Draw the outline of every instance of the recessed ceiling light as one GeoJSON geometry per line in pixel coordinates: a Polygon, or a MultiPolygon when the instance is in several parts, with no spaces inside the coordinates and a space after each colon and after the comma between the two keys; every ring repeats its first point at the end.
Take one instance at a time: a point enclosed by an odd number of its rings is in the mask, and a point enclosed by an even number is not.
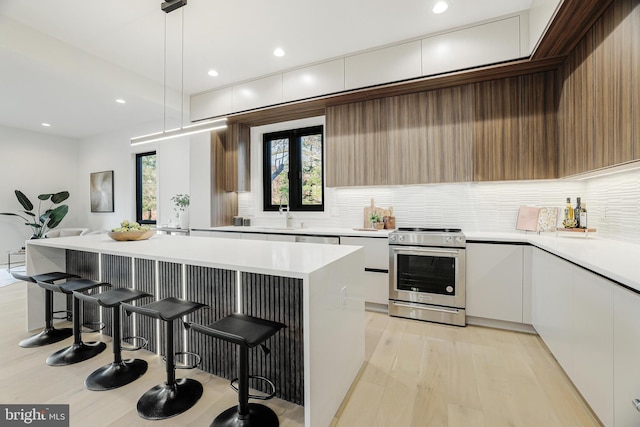
{"type": "Polygon", "coordinates": [[[45,122],[41,123],[42,126],[47,127],[48,127],[52,126],[48,123],[43,123],[45,122]]]}
{"type": "Polygon", "coordinates": [[[285,55],[285,51],[281,48],[276,48],[273,53],[276,57],[281,57],[285,55]]]}
{"type": "Polygon", "coordinates": [[[437,1],[432,10],[434,12],[432,13],[439,14],[445,12],[448,8],[448,3],[445,1],[437,1]]]}
{"type": "Polygon", "coordinates": [[[217,77],[219,74],[216,70],[212,69],[211,68],[208,72],[208,75],[213,77],[217,77]]]}
{"type": "Polygon", "coordinates": [[[116,102],[120,104],[124,104],[127,102],[123,99],[116,99],[116,102]]]}

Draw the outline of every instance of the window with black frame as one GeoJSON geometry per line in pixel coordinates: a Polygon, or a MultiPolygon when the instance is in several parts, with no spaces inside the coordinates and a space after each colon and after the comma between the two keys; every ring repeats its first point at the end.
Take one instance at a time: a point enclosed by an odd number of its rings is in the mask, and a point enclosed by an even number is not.
{"type": "Polygon", "coordinates": [[[263,188],[264,192],[263,207],[265,211],[276,211],[282,206],[288,206],[290,211],[324,211],[323,148],[323,126],[310,127],[263,134],[263,188]]]}
{"type": "Polygon", "coordinates": [[[156,224],[157,218],[157,178],[156,163],[157,159],[156,152],[151,152],[136,154],[136,221],[141,224],[156,224]]]}

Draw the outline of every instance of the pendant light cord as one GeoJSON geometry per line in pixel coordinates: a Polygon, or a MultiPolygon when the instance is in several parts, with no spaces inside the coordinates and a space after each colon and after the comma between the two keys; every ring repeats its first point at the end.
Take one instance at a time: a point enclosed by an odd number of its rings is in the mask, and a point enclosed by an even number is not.
{"type": "Polygon", "coordinates": [[[181,82],[181,108],[180,127],[182,128],[184,125],[184,66],[184,8],[182,8],[181,13],[182,22],[181,23],[181,82]]]}
{"type": "Polygon", "coordinates": [[[166,117],[167,95],[167,77],[166,79],[167,71],[167,14],[165,14],[164,29],[164,43],[163,62],[164,66],[163,71],[163,86],[164,90],[163,95],[163,132],[166,131],[166,117]]]}

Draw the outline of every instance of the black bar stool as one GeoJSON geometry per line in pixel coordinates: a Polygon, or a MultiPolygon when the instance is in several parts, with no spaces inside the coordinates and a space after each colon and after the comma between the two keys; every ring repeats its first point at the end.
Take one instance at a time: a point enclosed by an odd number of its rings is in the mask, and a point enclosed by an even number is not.
{"type": "MultiPolygon", "coordinates": [[[[71,336],[72,332],[72,328],[62,328],[58,329],[54,328],[53,323],[55,313],[53,309],[53,291],[47,288],[43,288],[45,292],[45,328],[39,333],[23,340],[19,342],[19,347],[30,348],[47,345],[61,341],[71,336]]],[[[58,281],[79,278],[80,276],[63,272],[53,272],[31,276],[24,275],[17,272],[11,272],[12,276],[19,280],[35,283],[42,282],[53,284],[58,281]]]]}
{"type": "MultiPolygon", "coordinates": [[[[208,306],[204,304],[171,297],[141,306],[135,306],[125,303],[121,303],[124,310],[129,313],[136,313],[164,321],[166,370],[167,378],[166,382],[157,385],[143,394],[137,402],[137,412],[141,418],[156,420],[168,418],[184,412],[196,404],[203,392],[203,387],[198,381],[186,378],[176,379],[175,375],[174,332],[174,320],[178,319],[197,310],[208,306]]],[[[197,363],[187,368],[195,368],[199,362],[198,358],[197,363]]],[[[183,354],[193,355],[193,353],[184,352],[183,354]]]]}
{"type": "Polygon", "coordinates": [[[238,366],[238,378],[231,380],[231,387],[238,392],[238,405],[225,410],[214,419],[210,427],[226,427],[235,426],[250,427],[254,426],[267,427],[279,427],[279,420],[274,411],[265,405],[247,402],[249,398],[264,400],[271,399],[275,394],[275,385],[269,380],[260,376],[248,375],[248,349],[260,344],[267,354],[268,350],[261,344],[287,325],[242,314],[233,313],[207,326],[191,323],[187,326],[195,331],[239,345],[238,366]],[[249,395],[249,378],[259,379],[266,382],[272,389],[271,393],[265,396],[249,395]],[[238,380],[238,387],[233,386],[238,380]]]}
{"type": "MultiPolygon", "coordinates": [[[[88,295],[74,290],[74,297],[86,303],[93,303],[108,308],[112,308],[112,333],[114,360],[113,362],[96,370],[85,379],[85,387],[90,390],[101,391],[117,388],[128,384],[136,380],[146,372],[148,365],[146,361],[139,359],[122,360],[121,330],[121,303],[153,296],[148,293],[128,288],[116,288],[98,294],[88,295]]],[[[137,350],[146,345],[146,340],[142,340],[144,344],[130,350],[137,350]]],[[[141,337],[127,337],[141,339],[141,337]]]]}
{"type": "MultiPolygon", "coordinates": [[[[100,341],[84,343],[81,338],[81,320],[80,299],[73,297],[73,304],[72,312],[73,322],[73,331],[74,341],[72,345],[56,352],[49,356],[46,361],[47,365],[52,366],[64,366],[84,361],[89,359],[100,353],[106,348],[106,344],[100,341]]],[[[59,291],[72,296],[74,291],[82,292],[99,287],[110,287],[110,284],[93,280],[80,278],[59,284],[50,284],[40,281],[37,282],[41,286],[54,291],[59,291]]]]}

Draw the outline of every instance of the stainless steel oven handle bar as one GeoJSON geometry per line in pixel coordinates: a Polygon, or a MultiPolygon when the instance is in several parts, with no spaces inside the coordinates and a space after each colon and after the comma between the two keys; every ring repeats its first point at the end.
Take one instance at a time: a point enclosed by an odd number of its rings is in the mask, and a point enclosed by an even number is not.
{"type": "Polygon", "coordinates": [[[431,254],[438,254],[457,255],[460,253],[460,249],[452,249],[428,248],[428,249],[417,247],[403,247],[401,248],[393,248],[394,253],[399,254],[414,254],[418,255],[431,254]]]}
{"type": "Polygon", "coordinates": [[[416,305],[409,303],[405,303],[395,302],[394,300],[393,305],[394,305],[402,307],[411,308],[434,311],[454,314],[458,314],[460,310],[451,308],[452,309],[429,306],[428,307],[417,305],[416,305]]]}

